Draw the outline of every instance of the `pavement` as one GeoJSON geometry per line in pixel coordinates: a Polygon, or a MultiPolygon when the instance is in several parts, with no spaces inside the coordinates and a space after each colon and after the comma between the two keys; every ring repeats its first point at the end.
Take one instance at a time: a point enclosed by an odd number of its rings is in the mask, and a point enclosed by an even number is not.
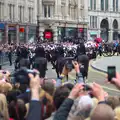
{"type": "Polygon", "coordinates": [[[120,73],[120,56],[113,56],[111,57],[103,57],[100,59],[95,60],[97,61],[93,61],[93,63],[91,65],[93,68],[99,71],[104,72],[106,73],[107,71],[107,67],[110,66],[116,66],[116,71],[120,73]]]}
{"type": "MultiPolygon", "coordinates": [[[[95,82],[101,85],[110,95],[119,96],[120,96],[120,91],[116,89],[117,88],[113,85],[106,83],[106,72],[105,74],[102,70],[102,73],[100,69],[99,72],[97,69],[99,68],[99,70],[103,65],[103,68],[102,68],[104,71],[108,69],[106,69],[109,62],[109,65],[111,65],[110,63],[112,62],[109,60],[118,61],[114,63],[118,66],[120,59],[120,57],[111,57],[113,58],[105,57],[107,58],[101,57],[103,58],[100,58],[94,61],[91,61],[90,63],[88,76],[87,83],[90,83],[95,82]],[[95,68],[94,70],[95,64],[97,68],[96,70],[95,68]],[[106,68],[105,66],[106,64],[106,68]]],[[[46,77],[49,79],[55,79],[57,78],[55,70],[52,69],[52,66],[49,62],[48,65],[48,70],[46,74],[46,77]]],[[[68,82],[74,83],[75,77],[75,71],[73,70],[69,75],[69,76],[70,81],[68,82]]],[[[8,70],[12,72],[14,71],[14,64],[13,66],[9,66],[9,64],[7,64],[3,66],[3,69],[8,70]]],[[[120,65],[118,68],[117,66],[117,70],[119,70],[120,65]]]]}

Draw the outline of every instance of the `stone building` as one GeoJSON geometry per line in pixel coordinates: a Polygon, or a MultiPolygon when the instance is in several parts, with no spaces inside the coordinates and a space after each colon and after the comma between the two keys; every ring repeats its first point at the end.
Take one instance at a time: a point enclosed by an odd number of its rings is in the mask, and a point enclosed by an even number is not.
{"type": "Polygon", "coordinates": [[[0,0],[0,42],[5,43],[9,42],[7,43],[15,42],[13,43],[25,42],[29,40],[33,40],[35,37],[36,31],[37,15],[36,0],[0,0]]]}
{"type": "Polygon", "coordinates": [[[39,35],[41,39],[45,40],[47,39],[51,41],[57,42],[66,38],[76,38],[81,37],[85,39],[87,39],[88,15],[88,0],[37,0],[38,5],[37,9],[38,7],[39,31],[39,35]]]}
{"type": "Polygon", "coordinates": [[[89,22],[88,29],[88,35],[90,39],[93,39],[97,37],[99,38],[100,36],[103,40],[108,41],[108,40],[111,41],[120,39],[120,0],[87,0],[89,1],[88,6],[88,18],[89,22]]]}

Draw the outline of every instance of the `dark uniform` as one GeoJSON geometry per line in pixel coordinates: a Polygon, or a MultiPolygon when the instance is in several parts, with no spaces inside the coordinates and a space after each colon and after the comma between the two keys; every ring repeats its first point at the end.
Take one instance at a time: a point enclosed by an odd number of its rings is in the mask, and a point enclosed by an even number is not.
{"type": "Polygon", "coordinates": [[[35,56],[33,60],[34,61],[33,68],[37,69],[40,73],[40,77],[43,78],[45,77],[47,68],[47,59],[45,57],[45,51],[43,47],[41,46],[40,46],[36,48],[35,52],[35,56]]]}
{"type": "Polygon", "coordinates": [[[8,57],[10,65],[11,67],[12,65],[12,48],[10,47],[8,51],[8,57]]]}

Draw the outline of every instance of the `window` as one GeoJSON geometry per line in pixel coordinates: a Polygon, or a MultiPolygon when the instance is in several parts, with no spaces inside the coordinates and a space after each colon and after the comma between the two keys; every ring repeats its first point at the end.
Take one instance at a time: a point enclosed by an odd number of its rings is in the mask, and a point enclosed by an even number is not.
{"type": "Polygon", "coordinates": [[[12,20],[12,15],[11,4],[9,4],[9,19],[12,20]]]}
{"type": "Polygon", "coordinates": [[[93,5],[93,0],[90,0],[90,8],[92,11],[93,5]]]}
{"type": "Polygon", "coordinates": [[[115,11],[115,0],[113,0],[113,11],[115,11]]]}
{"type": "Polygon", "coordinates": [[[61,11],[62,17],[64,20],[65,14],[65,5],[62,5],[61,7],[61,11]]]}
{"type": "Polygon", "coordinates": [[[92,29],[92,16],[90,16],[90,26],[92,29]]]}
{"type": "Polygon", "coordinates": [[[51,6],[48,6],[48,17],[51,17],[51,6]]]}
{"type": "Polygon", "coordinates": [[[9,14],[9,19],[13,21],[14,21],[15,17],[15,12],[14,11],[15,5],[12,4],[8,4],[9,14]]]}
{"type": "Polygon", "coordinates": [[[93,28],[97,28],[97,16],[90,16],[90,27],[93,28]]]}
{"type": "Polygon", "coordinates": [[[32,23],[33,21],[33,13],[34,9],[31,7],[29,7],[28,10],[29,18],[29,22],[32,23]]]}
{"type": "Polygon", "coordinates": [[[108,11],[109,6],[108,3],[109,0],[101,0],[101,10],[104,11],[108,11]]]}
{"type": "Polygon", "coordinates": [[[47,6],[45,4],[44,9],[44,17],[47,17],[47,6]]]}
{"type": "Polygon", "coordinates": [[[118,13],[118,3],[119,5],[118,1],[119,0],[116,0],[116,10],[118,13]]]}
{"type": "Polygon", "coordinates": [[[94,10],[96,10],[96,0],[94,0],[94,10]]]}
{"type": "Polygon", "coordinates": [[[44,14],[45,19],[46,18],[49,17],[49,18],[53,16],[54,14],[54,6],[52,5],[43,5],[44,12],[43,10],[44,14]]]}
{"type": "Polygon", "coordinates": [[[92,10],[96,10],[96,0],[90,0],[90,9],[92,10]]]}
{"type": "Polygon", "coordinates": [[[105,0],[105,11],[108,11],[108,0],[105,0]]]}
{"type": "Polygon", "coordinates": [[[103,12],[104,8],[104,0],[101,0],[101,9],[103,12]]]}
{"type": "Polygon", "coordinates": [[[19,6],[18,9],[19,17],[19,21],[22,22],[24,21],[24,7],[23,6],[19,6]]]}
{"type": "Polygon", "coordinates": [[[118,0],[113,0],[113,10],[114,12],[118,12],[118,3],[119,5],[118,0]]]}

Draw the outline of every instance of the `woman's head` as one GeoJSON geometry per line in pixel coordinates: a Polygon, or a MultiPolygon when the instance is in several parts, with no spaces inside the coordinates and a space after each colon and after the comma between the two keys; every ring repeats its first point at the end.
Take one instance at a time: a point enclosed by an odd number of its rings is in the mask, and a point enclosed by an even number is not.
{"type": "Polygon", "coordinates": [[[6,82],[0,84],[0,93],[2,93],[6,94],[10,91],[12,90],[12,85],[9,83],[4,83],[6,82]]]}
{"type": "Polygon", "coordinates": [[[13,101],[9,104],[9,113],[10,117],[16,120],[24,120],[26,113],[27,112],[25,104],[23,100],[18,99],[17,102],[13,101]]]}
{"type": "Polygon", "coordinates": [[[8,120],[9,119],[8,110],[7,102],[6,98],[4,94],[0,94],[0,116],[3,117],[4,120],[8,120]]]}

